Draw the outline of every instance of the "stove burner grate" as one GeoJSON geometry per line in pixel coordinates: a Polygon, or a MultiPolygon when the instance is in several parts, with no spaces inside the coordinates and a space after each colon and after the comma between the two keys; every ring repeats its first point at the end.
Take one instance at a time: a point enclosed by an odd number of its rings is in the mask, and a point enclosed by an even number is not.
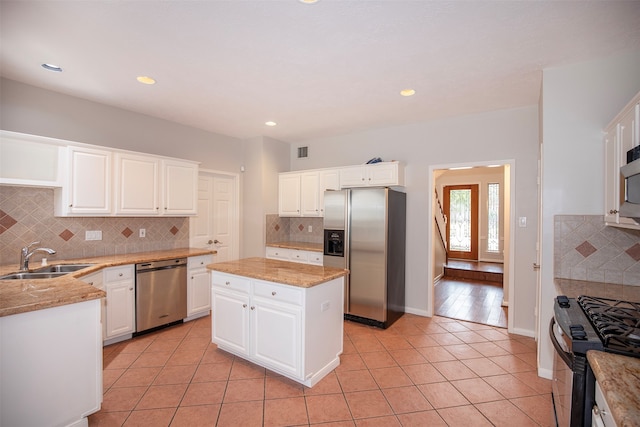
{"type": "Polygon", "coordinates": [[[610,351],[625,353],[635,357],[640,357],[640,303],[595,297],[584,296],[580,296],[577,301],[585,313],[588,319],[601,339],[605,348],[610,351]]]}

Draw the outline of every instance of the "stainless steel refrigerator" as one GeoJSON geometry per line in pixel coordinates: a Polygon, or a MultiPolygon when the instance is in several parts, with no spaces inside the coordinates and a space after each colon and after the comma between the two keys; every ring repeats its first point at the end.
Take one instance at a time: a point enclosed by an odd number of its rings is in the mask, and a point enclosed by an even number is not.
{"type": "Polygon", "coordinates": [[[406,232],[406,194],[386,188],[355,188],[343,190],[326,191],[324,195],[324,266],[350,269],[350,273],[345,281],[345,297],[344,306],[345,318],[384,328],[388,327],[404,313],[405,299],[405,254],[406,232]]]}

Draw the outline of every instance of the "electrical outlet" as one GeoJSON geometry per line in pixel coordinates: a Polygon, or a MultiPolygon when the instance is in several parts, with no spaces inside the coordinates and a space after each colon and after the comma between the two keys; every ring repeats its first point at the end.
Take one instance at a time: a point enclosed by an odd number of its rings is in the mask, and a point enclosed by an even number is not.
{"type": "Polygon", "coordinates": [[[146,229],[142,228],[140,229],[139,230],[139,237],[141,238],[145,238],[146,236],[146,229]]]}
{"type": "Polygon", "coordinates": [[[96,230],[92,231],[85,231],[85,239],[86,241],[95,240],[102,240],[102,231],[100,230],[96,230]]]}
{"type": "Polygon", "coordinates": [[[313,229],[312,230],[312,225],[309,225],[308,228],[308,232],[311,233],[313,229]]]}

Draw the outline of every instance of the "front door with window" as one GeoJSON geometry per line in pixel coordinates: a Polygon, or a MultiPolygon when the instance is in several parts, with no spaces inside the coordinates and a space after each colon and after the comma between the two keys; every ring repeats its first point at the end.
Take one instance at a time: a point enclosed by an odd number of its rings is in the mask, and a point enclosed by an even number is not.
{"type": "Polygon", "coordinates": [[[444,202],[444,210],[447,217],[448,254],[449,258],[478,260],[478,184],[464,185],[445,186],[443,194],[444,202]]]}

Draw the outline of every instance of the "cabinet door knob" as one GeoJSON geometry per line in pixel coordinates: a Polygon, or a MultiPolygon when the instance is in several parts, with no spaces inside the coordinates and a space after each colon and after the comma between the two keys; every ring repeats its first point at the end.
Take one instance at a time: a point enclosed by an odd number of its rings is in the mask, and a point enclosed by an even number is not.
{"type": "Polygon", "coordinates": [[[191,276],[192,281],[194,278],[194,276],[191,276]]]}
{"type": "Polygon", "coordinates": [[[609,214],[617,214],[618,212],[618,210],[617,210],[613,209],[615,210],[611,210],[610,209],[609,214]]]}
{"type": "Polygon", "coordinates": [[[251,308],[251,310],[255,310],[255,306],[251,306],[250,310],[251,308]]]}
{"type": "Polygon", "coordinates": [[[69,204],[69,207],[73,207],[73,204],[69,204]]]}
{"type": "Polygon", "coordinates": [[[247,306],[247,304],[243,304],[243,308],[246,308],[247,306]]]}
{"type": "Polygon", "coordinates": [[[119,277],[122,277],[123,275],[123,273],[119,273],[119,277]]]}
{"type": "Polygon", "coordinates": [[[276,291],[272,291],[271,295],[272,293],[272,296],[274,296],[276,295],[276,291]]]}
{"type": "Polygon", "coordinates": [[[133,291],[133,287],[132,287],[128,289],[131,291],[133,291]]]}
{"type": "Polygon", "coordinates": [[[230,283],[231,282],[227,281],[226,280],[225,285],[230,285],[230,283]]]}

